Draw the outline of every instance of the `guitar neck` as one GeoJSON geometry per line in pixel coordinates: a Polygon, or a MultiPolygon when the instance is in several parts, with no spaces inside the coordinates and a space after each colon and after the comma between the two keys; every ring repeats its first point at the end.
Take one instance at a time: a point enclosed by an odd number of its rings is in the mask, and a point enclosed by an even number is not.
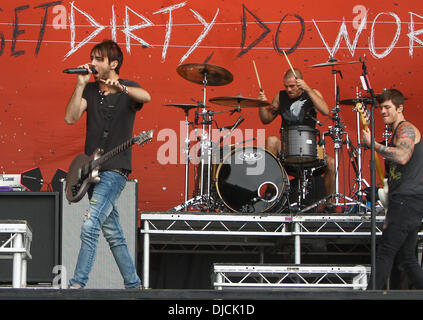
{"type": "Polygon", "coordinates": [[[118,154],[126,150],[132,146],[135,142],[134,138],[131,138],[131,139],[116,147],[106,153],[99,158],[97,159],[92,161],[91,166],[94,168],[99,166],[105,162],[112,158],[118,154]]]}

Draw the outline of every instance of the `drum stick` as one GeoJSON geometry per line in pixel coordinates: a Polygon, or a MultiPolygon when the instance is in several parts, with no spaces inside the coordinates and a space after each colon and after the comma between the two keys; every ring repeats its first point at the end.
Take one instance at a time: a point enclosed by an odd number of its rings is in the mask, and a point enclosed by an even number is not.
{"type": "Polygon", "coordinates": [[[296,79],[297,77],[297,76],[287,56],[284,50],[282,50],[285,57],[291,69],[291,70],[293,73],[296,79]]]}
{"type": "Polygon", "coordinates": [[[256,66],[254,61],[253,59],[253,63],[257,79],[260,90],[261,91],[263,91],[259,77],[256,66]]]}

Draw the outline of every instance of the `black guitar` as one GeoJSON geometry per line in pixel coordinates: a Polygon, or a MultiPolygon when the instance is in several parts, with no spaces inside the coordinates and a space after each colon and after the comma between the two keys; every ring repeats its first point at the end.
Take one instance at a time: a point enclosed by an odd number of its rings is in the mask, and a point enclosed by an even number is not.
{"type": "Polygon", "coordinates": [[[80,154],[74,158],[69,168],[66,178],[66,182],[65,189],[66,197],[69,202],[78,202],[83,198],[91,185],[100,181],[99,172],[102,164],[113,157],[129,148],[135,144],[141,145],[153,139],[153,130],[149,130],[149,131],[141,133],[108,152],[103,155],[103,149],[97,149],[92,155],[80,154]]]}

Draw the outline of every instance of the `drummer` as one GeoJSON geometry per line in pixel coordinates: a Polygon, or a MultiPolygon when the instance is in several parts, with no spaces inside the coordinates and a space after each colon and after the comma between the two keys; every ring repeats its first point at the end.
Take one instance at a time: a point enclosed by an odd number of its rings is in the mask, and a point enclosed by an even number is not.
{"type": "MultiPolygon", "coordinates": [[[[316,128],[317,114],[316,110],[325,115],[329,115],[329,107],[318,90],[310,88],[303,79],[302,72],[296,68],[288,70],[285,74],[283,80],[285,89],[276,94],[272,102],[268,107],[259,107],[259,115],[263,124],[269,124],[280,114],[282,118],[282,128],[286,128],[290,126],[304,125],[316,128]]],[[[326,166],[324,180],[326,195],[330,195],[335,193],[335,166],[333,158],[325,153],[326,166]]],[[[280,137],[274,136],[268,136],[266,139],[266,149],[277,157],[281,154],[282,145],[280,137]]],[[[263,101],[268,101],[264,91],[260,91],[258,98],[263,101]]]]}

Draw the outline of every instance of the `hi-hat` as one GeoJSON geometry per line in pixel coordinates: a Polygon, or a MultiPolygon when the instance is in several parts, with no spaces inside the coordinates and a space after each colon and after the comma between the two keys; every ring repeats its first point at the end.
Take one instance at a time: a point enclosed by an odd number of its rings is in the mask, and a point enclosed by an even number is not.
{"type": "Polygon", "coordinates": [[[351,64],[360,63],[360,61],[347,61],[349,62],[337,61],[336,59],[332,59],[324,63],[312,65],[311,67],[313,68],[316,67],[320,67],[333,66],[340,65],[351,64]]]}
{"type": "Polygon", "coordinates": [[[231,83],[233,80],[233,75],[227,70],[221,67],[215,65],[198,63],[192,63],[188,64],[180,65],[177,69],[178,74],[185,79],[192,82],[199,84],[204,84],[205,76],[206,74],[206,85],[211,86],[222,86],[231,83]]]}
{"type": "MultiPolygon", "coordinates": [[[[358,103],[367,104],[371,104],[373,103],[373,99],[370,97],[361,97],[363,98],[358,98],[341,100],[339,103],[342,105],[355,105],[358,103]]],[[[375,97],[377,97],[381,94],[375,94],[375,97]]],[[[408,98],[404,96],[404,100],[408,100],[408,98]]]]}
{"type": "Polygon", "coordinates": [[[209,102],[220,105],[234,107],[262,107],[266,106],[271,104],[267,101],[263,101],[258,99],[250,98],[239,96],[223,96],[221,97],[217,97],[209,99],[209,102]]]}
{"type": "Polygon", "coordinates": [[[372,99],[368,98],[356,98],[352,99],[348,99],[342,100],[339,102],[341,105],[356,105],[358,103],[366,104],[370,104],[372,103],[372,99]]]}
{"type": "Polygon", "coordinates": [[[171,106],[180,108],[184,110],[184,111],[188,111],[194,108],[197,108],[201,106],[197,104],[166,104],[163,106],[171,106]]]}

